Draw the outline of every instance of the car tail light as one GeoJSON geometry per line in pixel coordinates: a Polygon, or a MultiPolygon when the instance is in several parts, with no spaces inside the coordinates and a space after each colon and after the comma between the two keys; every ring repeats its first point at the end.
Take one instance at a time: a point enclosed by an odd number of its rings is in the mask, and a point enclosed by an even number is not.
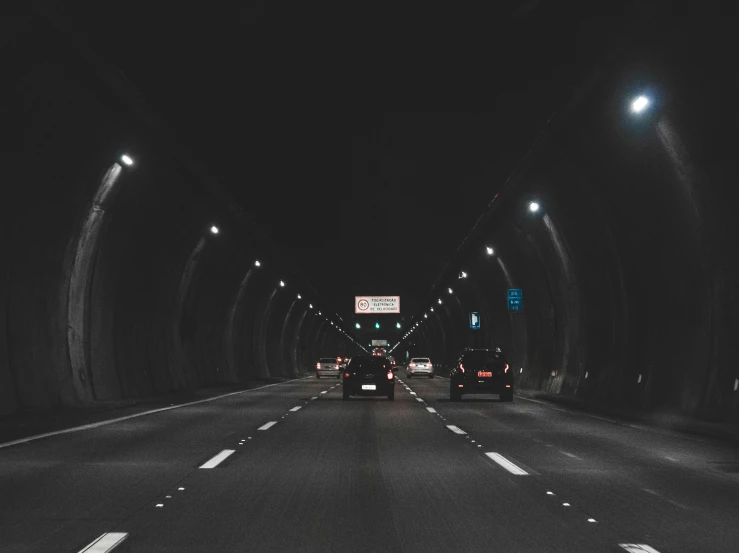
{"type": "Polygon", "coordinates": [[[509,369],[509,365],[505,363],[504,372],[507,373],[509,369]]]}
{"type": "Polygon", "coordinates": [[[342,359],[340,358],[342,357],[337,357],[336,359],[337,363],[340,363],[342,359]]]}
{"type": "Polygon", "coordinates": [[[346,372],[344,375],[345,378],[349,378],[350,377],[350,373],[346,372]]]}
{"type": "Polygon", "coordinates": [[[411,362],[409,365],[409,367],[415,367],[416,365],[415,363],[411,362]]]}
{"type": "Polygon", "coordinates": [[[320,369],[321,368],[321,364],[319,363],[317,363],[316,366],[317,369],[320,369]]]}
{"type": "Polygon", "coordinates": [[[511,388],[511,385],[507,385],[504,387],[508,388],[511,388]]]}
{"type": "Polygon", "coordinates": [[[338,370],[340,368],[339,364],[336,364],[335,368],[338,370]]]}
{"type": "Polygon", "coordinates": [[[459,384],[458,387],[461,388],[465,386],[463,384],[459,384]]]}
{"type": "Polygon", "coordinates": [[[429,362],[428,364],[427,362],[427,366],[430,368],[433,367],[433,364],[429,362]]]}
{"type": "Polygon", "coordinates": [[[387,379],[390,380],[394,379],[393,378],[393,375],[392,371],[388,371],[387,375],[387,379]]]}

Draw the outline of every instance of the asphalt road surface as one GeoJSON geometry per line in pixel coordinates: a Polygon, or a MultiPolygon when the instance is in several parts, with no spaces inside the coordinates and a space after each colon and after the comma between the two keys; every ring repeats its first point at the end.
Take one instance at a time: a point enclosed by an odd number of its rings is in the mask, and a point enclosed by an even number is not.
{"type": "Polygon", "coordinates": [[[80,552],[101,536],[105,536],[87,551],[109,551],[116,541],[124,540],[115,552],[413,552],[453,551],[540,552],[739,552],[739,451],[730,444],[630,426],[517,397],[513,403],[500,403],[496,396],[472,396],[459,403],[448,402],[448,379],[405,378],[400,370],[394,403],[384,398],[357,398],[342,402],[340,380],[306,378],[0,448],[0,552],[80,552]]]}

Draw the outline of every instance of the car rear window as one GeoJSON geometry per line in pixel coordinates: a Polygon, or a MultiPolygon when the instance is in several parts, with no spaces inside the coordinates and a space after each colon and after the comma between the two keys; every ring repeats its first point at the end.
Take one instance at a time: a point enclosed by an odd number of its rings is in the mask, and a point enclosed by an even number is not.
{"type": "Polygon", "coordinates": [[[429,363],[431,359],[427,358],[415,358],[411,360],[415,362],[425,363],[429,363]]]}
{"type": "Polygon", "coordinates": [[[361,372],[369,370],[380,370],[387,369],[389,364],[388,361],[383,358],[377,357],[363,357],[361,358],[355,358],[350,361],[348,368],[357,371],[361,372]]]}
{"type": "Polygon", "coordinates": [[[473,365],[481,365],[498,362],[504,362],[505,358],[501,352],[489,351],[474,351],[463,354],[463,363],[473,365]]]}
{"type": "Polygon", "coordinates": [[[320,361],[320,363],[330,363],[335,364],[337,363],[336,358],[321,358],[320,361]]]}

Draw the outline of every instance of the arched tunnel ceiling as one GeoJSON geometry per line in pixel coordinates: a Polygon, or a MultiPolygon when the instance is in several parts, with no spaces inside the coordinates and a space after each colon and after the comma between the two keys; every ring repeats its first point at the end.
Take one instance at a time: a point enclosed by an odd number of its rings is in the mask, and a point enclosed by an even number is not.
{"type": "MultiPolygon", "coordinates": [[[[98,52],[130,79],[209,170],[258,221],[319,290],[334,302],[335,311],[347,320],[353,316],[352,297],[357,294],[400,294],[405,316],[416,312],[439,272],[553,111],[571,94],[574,82],[590,68],[613,34],[624,29],[625,21],[608,17],[584,3],[496,2],[486,34],[465,43],[452,80],[431,87],[419,86],[425,64],[417,58],[382,62],[396,50],[394,38],[375,52],[359,44],[345,52],[336,46],[346,38],[343,32],[328,34],[337,40],[322,44],[311,30],[278,25],[258,2],[224,4],[220,12],[204,18],[200,10],[181,5],[174,13],[168,8],[132,3],[112,17],[100,3],[75,3],[62,9],[98,52]],[[463,96],[452,81],[464,82],[464,88],[474,90],[478,112],[439,112],[439,107],[457,109],[463,96]],[[415,98],[410,105],[389,100],[397,91],[415,98]],[[460,69],[472,78],[455,75],[460,69]]],[[[373,17],[346,29],[368,38],[373,36],[373,17]]],[[[426,45],[431,58],[445,46],[436,40],[426,45]]],[[[411,54],[399,28],[397,47],[411,54]]]]}

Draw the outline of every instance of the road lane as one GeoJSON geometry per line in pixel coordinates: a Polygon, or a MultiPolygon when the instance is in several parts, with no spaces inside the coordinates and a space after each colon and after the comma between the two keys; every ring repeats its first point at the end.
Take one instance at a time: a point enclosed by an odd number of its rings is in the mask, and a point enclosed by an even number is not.
{"type": "Polygon", "coordinates": [[[561,495],[570,498],[573,505],[583,505],[598,520],[614,526],[631,541],[646,542],[660,551],[736,551],[739,535],[735,522],[739,516],[739,480],[734,470],[739,471],[739,453],[734,445],[714,440],[700,440],[641,429],[518,398],[512,404],[499,402],[495,396],[468,396],[460,403],[448,402],[448,380],[423,381],[414,379],[409,385],[421,397],[447,419],[445,423],[457,425],[480,443],[493,445],[495,450],[520,460],[538,472],[536,477],[561,495]]]}
{"type": "Polygon", "coordinates": [[[265,433],[258,435],[219,470],[195,472],[183,481],[188,495],[178,496],[161,511],[151,507],[125,520],[132,552],[209,551],[424,551],[612,551],[620,538],[605,528],[590,523],[580,510],[567,511],[553,501],[546,502],[545,490],[520,482],[446,427],[399,385],[394,403],[382,398],[355,398],[344,402],[337,387],[265,433]]]}

